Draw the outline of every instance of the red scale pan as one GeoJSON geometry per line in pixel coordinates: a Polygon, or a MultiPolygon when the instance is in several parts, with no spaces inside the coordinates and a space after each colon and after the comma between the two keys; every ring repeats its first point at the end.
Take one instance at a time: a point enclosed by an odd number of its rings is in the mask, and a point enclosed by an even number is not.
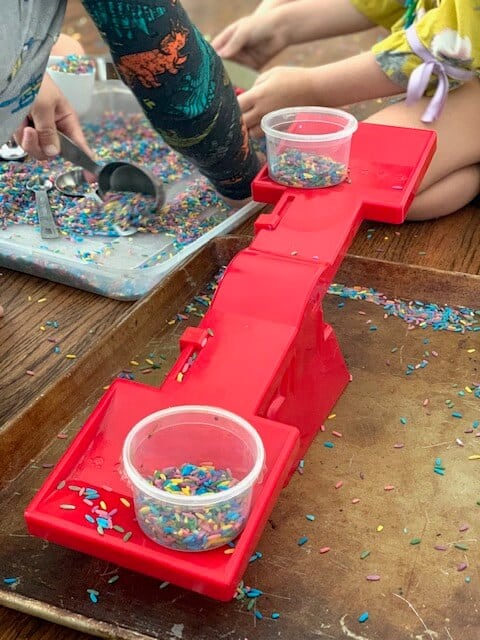
{"type": "Polygon", "coordinates": [[[126,380],[116,380],[103,396],[69,448],[27,508],[25,516],[29,532],[50,541],[221,600],[232,599],[277,498],[348,383],[349,374],[332,328],[323,320],[322,300],[361,222],[365,219],[401,224],[435,149],[435,132],[361,123],[352,140],[349,180],[325,189],[303,189],[286,187],[271,181],[265,167],[253,182],[253,199],[274,205],[273,211],[256,219],[254,240],[229,263],[210,307],[198,328],[187,328],[180,340],[180,355],[160,389],[126,380]],[[266,453],[266,466],[260,482],[255,487],[250,515],[232,553],[224,554],[225,548],[193,553],[173,551],[158,545],[145,536],[134,519],[132,492],[121,474],[120,461],[123,442],[130,429],[142,418],[165,407],[196,404],[214,406],[234,412],[249,422],[260,434],[266,453]],[[117,528],[100,534],[85,517],[90,512],[83,499],[99,495],[107,510],[116,511],[112,519],[117,528]],[[77,508],[71,510],[72,486],[89,488],[82,497],[73,492],[77,508]],[[188,361],[192,363],[180,378],[188,361]]]}

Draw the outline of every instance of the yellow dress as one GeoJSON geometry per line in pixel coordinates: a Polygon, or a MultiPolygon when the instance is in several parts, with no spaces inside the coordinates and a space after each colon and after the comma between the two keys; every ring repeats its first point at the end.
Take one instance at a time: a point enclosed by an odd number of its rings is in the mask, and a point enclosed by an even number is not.
{"type": "Polygon", "coordinates": [[[412,75],[419,66],[424,65],[428,57],[431,64],[431,70],[425,89],[429,96],[439,82],[439,75],[444,75],[447,91],[458,86],[462,82],[476,76],[480,79],[480,0],[417,0],[414,21],[409,30],[414,30],[413,36],[420,44],[413,48],[405,22],[407,0],[351,0],[352,4],[375,24],[385,27],[391,33],[374,45],[372,49],[380,66],[393,82],[407,89],[412,75]],[[419,48],[424,52],[418,53],[419,48]]]}

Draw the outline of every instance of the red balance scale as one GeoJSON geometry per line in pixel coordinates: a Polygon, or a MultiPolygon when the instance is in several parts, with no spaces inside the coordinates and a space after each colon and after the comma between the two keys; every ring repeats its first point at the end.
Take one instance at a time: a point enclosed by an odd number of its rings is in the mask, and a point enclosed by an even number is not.
{"type": "Polygon", "coordinates": [[[24,512],[30,534],[226,602],[233,597],[277,498],[349,381],[349,374],[332,328],[323,319],[322,300],[362,220],[366,219],[401,224],[435,150],[435,132],[361,123],[352,140],[349,180],[329,188],[307,189],[285,187],[269,179],[266,166],[253,182],[253,199],[275,205],[272,213],[260,215],[255,224],[255,237],[247,248],[236,255],[227,268],[210,307],[197,328],[188,327],[180,339],[180,355],[160,389],[119,378],[109,387],[62,458],[24,512]],[[255,486],[251,513],[232,554],[226,555],[224,547],[193,554],[166,549],[147,538],[136,523],[131,490],[121,475],[120,462],[123,443],[132,426],[149,414],[174,405],[212,405],[234,412],[248,421],[260,434],[266,453],[266,466],[261,482],[255,486]],[[118,504],[117,523],[132,535],[127,544],[115,530],[100,535],[81,509],[63,511],[60,505],[71,502],[70,484],[98,490],[110,509],[118,504]],[[178,375],[189,361],[193,362],[179,383],[178,375]],[[133,506],[126,508],[125,497],[133,506]]]}

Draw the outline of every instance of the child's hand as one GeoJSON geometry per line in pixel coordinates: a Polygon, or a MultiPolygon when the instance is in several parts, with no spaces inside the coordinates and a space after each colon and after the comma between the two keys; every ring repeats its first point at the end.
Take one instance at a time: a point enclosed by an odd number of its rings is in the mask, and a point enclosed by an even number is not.
{"type": "Polygon", "coordinates": [[[254,69],[259,69],[287,46],[283,28],[275,26],[270,15],[262,16],[253,14],[235,21],[214,38],[212,45],[220,56],[227,59],[231,59],[254,69]]]}
{"type": "Polygon", "coordinates": [[[60,146],[57,134],[58,129],[76,142],[90,155],[92,154],[85,139],[76,113],[61,91],[47,73],[45,73],[39,92],[32,106],[28,120],[25,120],[15,133],[16,140],[24,149],[28,153],[39,160],[45,160],[51,158],[59,153],[60,146]]]}
{"type": "Polygon", "coordinates": [[[260,121],[266,113],[282,108],[294,106],[309,106],[316,105],[314,89],[314,68],[283,67],[279,66],[265,72],[259,76],[254,86],[249,90],[239,95],[238,98],[246,126],[249,131],[249,135],[255,138],[264,136],[260,126],[260,121]]]}

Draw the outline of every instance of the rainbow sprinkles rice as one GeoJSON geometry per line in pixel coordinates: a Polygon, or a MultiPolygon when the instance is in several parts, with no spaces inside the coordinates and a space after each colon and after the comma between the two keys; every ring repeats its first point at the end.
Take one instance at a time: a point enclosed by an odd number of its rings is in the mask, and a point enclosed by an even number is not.
{"type": "Polygon", "coordinates": [[[72,54],[64,57],[50,66],[50,70],[79,75],[95,73],[95,63],[93,59],[83,55],[72,54]]]}
{"type": "MultiPolygon", "coordinates": [[[[55,190],[49,196],[51,206],[61,231],[75,239],[76,235],[99,235],[118,236],[117,227],[135,226],[139,232],[157,233],[161,232],[174,233],[179,246],[185,244],[199,236],[205,229],[205,225],[199,225],[197,230],[192,222],[200,218],[196,208],[208,206],[217,207],[222,214],[230,209],[206,180],[195,176],[193,167],[165,145],[140,114],[127,116],[107,114],[99,125],[86,125],[85,130],[88,141],[98,158],[105,162],[111,159],[135,162],[149,168],[155,176],[168,185],[181,183],[183,188],[177,189],[160,210],[155,211],[147,197],[140,194],[123,195],[109,194],[103,206],[86,191],[84,199],[62,194],[55,190]]],[[[59,158],[49,162],[39,163],[33,160],[20,164],[10,163],[0,167],[0,190],[3,195],[0,222],[4,230],[13,224],[38,224],[32,195],[24,188],[25,183],[33,177],[49,178],[54,181],[56,175],[65,170],[65,162],[59,158]]]]}
{"type": "MultiPolygon", "coordinates": [[[[182,551],[203,551],[222,546],[237,537],[245,525],[248,516],[250,499],[248,494],[243,493],[227,500],[220,501],[211,505],[195,505],[188,509],[181,505],[176,505],[160,499],[156,500],[146,494],[138,498],[140,502],[137,518],[140,526],[148,536],[163,546],[182,551]]],[[[153,487],[174,495],[191,496],[209,495],[222,493],[236,485],[237,481],[232,476],[229,470],[219,469],[208,463],[198,465],[187,463],[155,471],[148,481],[153,487]]]]}
{"type": "Polygon", "coordinates": [[[61,193],[55,188],[48,192],[49,201],[61,237],[54,241],[41,239],[33,194],[24,187],[31,178],[54,180],[61,173],[73,166],[59,157],[43,163],[28,159],[24,163],[6,162],[0,165],[0,265],[54,280],[120,299],[137,299],[152,287],[144,274],[140,283],[140,273],[148,271],[154,277],[152,268],[158,268],[158,276],[166,263],[180,254],[184,256],[189,245],[212,236],[220,224],[227,223],[235,211],[226,204],[206,179],[201,176],[192,164],[171,150],[150,126],[143,114],[126,114],[106,112],[98,123],[83,125],[86,137],[100,164],[112,160],[127,160],[148,168],[163,184],[166,194],[165,204],[156,211],[151,199],[141,194],[111,193],[100,203],[88,189],[81,198],[61,193]],[[126,229],[138,232],[128,237],[119,237],[126,229]]]}

